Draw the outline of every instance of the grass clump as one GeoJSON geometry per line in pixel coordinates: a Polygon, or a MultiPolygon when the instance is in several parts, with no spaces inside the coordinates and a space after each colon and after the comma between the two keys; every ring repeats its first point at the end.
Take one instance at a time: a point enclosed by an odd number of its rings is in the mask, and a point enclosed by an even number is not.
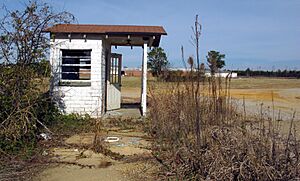
{"type": "Polygon", "coordinates": [[[84,132],[88,132],[92,130],[94,125],[94,122],[92,118],[91,119],[89,115],[84,115],[84,116],[77,114],[69,114],[67,115],[63,114],[59,114],[51,124],[50,128],[54,133],[62,135],[71,135],[84,132]]]}

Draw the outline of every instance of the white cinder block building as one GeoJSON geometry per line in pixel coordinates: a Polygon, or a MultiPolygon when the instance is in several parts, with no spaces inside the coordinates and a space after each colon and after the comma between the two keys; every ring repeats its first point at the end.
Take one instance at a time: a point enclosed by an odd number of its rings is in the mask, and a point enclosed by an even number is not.
{"type": "Polygon", "coordinates": [[[147,51],[149,47],[155,47],[159,46],[161,35],[166,35],[164,28],[160,26],[134,26],[112,25],[92,25],[70,24],[59,24],[44,30],[50,33],[51,48],[50,49],[50,63],[52,67],[51,94],[60,109],[65,113],[89,114],[93,117],[99,117],[107,111],[121,108],[121,75],[122,55],[111,52],[111,46],[127,46],[131,47],[135,46],[143,48],[142,64],[143,76],[142,74],[141,109],[142,115],[146,115],[146,104],[147,60],[147,51]]]}

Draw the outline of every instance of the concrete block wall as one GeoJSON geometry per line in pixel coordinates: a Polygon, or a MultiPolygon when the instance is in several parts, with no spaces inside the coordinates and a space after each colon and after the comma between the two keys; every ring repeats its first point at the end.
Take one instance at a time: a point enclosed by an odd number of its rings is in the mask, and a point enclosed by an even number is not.
{"type": "Polygon", "coordinates": [[[52,68],[51,92],[53,99],[57,104],[61,111],[67,114],[73,113],[77,113],[82,115],[87,114],[93,117],[100,117],[103,112],[103,58],[105,58],[103,54],[103,42],[101,36],[97,36],[87,40],[81,39],[71,39],[71,42],[68,38],[61,35],[60,37],[53,40],[51,40],[50,57],[50,61],[52,68]],[[91,75],[90,86],[59,86],[60,76],[61,52],[61,49],[91,49],[91,75]]]}

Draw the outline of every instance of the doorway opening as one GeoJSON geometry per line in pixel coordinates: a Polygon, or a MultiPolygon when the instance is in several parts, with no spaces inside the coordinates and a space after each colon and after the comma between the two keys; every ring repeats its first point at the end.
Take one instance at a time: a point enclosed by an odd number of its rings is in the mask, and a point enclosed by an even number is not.
{"type": "Polygon", "coordinates": [[[116,49],[112,48],[111,52],[107,57],[107,70],[106,68],[107,76],[107,83],[106,92],[107,96],[106,105],[106,110],[108,114],[116,114],[132,116],[139,117],[142,115],[141,108],[141,91],[142,79],[141,68],[138,68],[138,66],[141,62],[136,63],[128,69],[127,66],[123,66],[125,62],[128,66],[128,61],[136,61],[136,56],[134,60],[130,60],[132,53],[137,54],[142,52],[135,50],[128,49],[128,47],[119,47],[116,49]],[[133,66],[137,66],[134,69],[133,66]]]}

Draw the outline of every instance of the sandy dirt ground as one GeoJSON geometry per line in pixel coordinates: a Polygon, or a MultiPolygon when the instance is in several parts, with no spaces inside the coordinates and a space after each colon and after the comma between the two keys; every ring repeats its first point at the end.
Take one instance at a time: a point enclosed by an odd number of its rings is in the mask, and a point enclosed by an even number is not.
{"type": "Polygon", "coordinates": [[[237,79],[233,79],[231,83],[231,93],[234,98],[241,100],[245,99],[246,103],[246,110],[251,114],[255,114],[260,113],[261,105],[263,105],[264,112],[269,116],[273,116],[273,106],[274,108],[274,113],[277,117],[280,111],[281,118],[285,120],[291,120],[295,111],[295,119],[300,120],[300,79],[269,78],[239,78],[237,79]]]}
{"type": "Polygon", "coordinates": [[[149,142],[145,138],[144,133],[131,130],[119,130],[117,131],[110,131],[105,135],[110,136],[118,137],[120,140],[116,142],[110,143],[109,149],[114,152],[125,156],[122,160],[116,160],[111,158],[100,153],[96,153],[90,149],[87,148],[83,149],[78,147],[78,145],[87,147],[93,144],[94,137],[94,133],[88,133],[73,135],[65,140],[65,144],[74,146],[69,148],[61,147],[52,148],[50,153],[53,157],[52,160],[58,162],[40,173],[35,180],[48,181],[92,181],[96,180],[111,181],[140,180],[142,175],[145,176],[145,170],[150,170],[154,167],[145,160],[151,158],[150,151],[146,148],[149,146],[149,142]]]}
{"type": "Polygon", "coordinates": [[[273,109],[274,111],[274,115],[276,119],[280,116],[284,120],[289,120],[293,118],[293,114],[295,113],[295,119],[298,120],[300,119],[300,88],[288,88],[284,89],[232,89],[231,91],[232,97],[238,99],[240,108],[241,111],[243,109],[243,105],[242,100],[245,99],[246,105],[245,103],[246,111],[250,114],[260,114],[262,106],[263,112],[267,115],[273,117],[273,109]]]}

